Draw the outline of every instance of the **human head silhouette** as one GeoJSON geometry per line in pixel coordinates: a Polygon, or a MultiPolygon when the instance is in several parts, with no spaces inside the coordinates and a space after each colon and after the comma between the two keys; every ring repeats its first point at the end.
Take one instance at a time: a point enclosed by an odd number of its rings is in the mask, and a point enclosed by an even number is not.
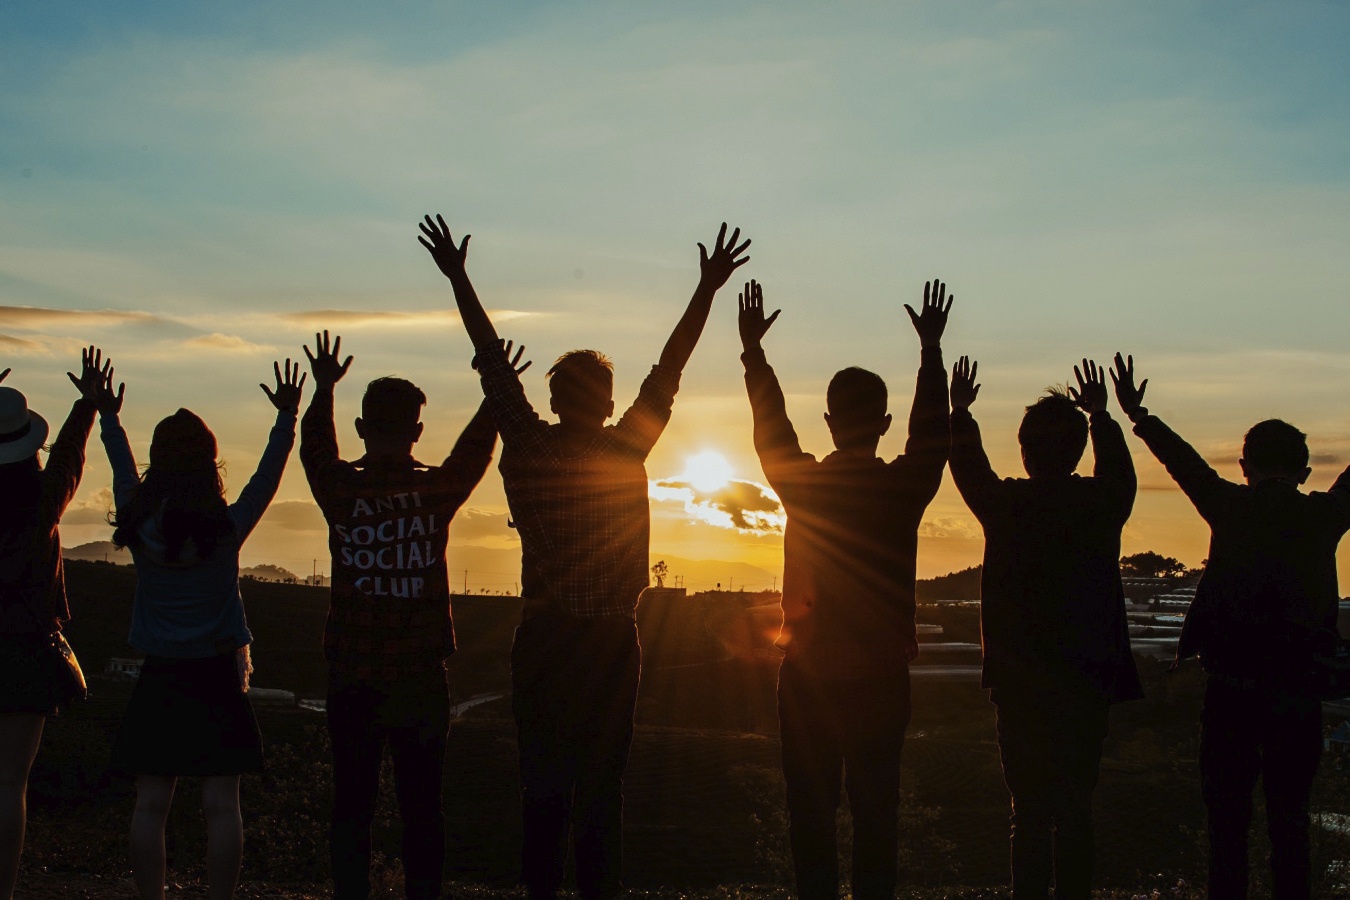
{"type": "Polygon", "coordinates": [[[368,455],[387,457],[409,456],[413,445],[419,440],[424,427],[420,420],[420,411],[427,401],[423,391],[406,379],[387,376],[369,382],[362,401],[362,416],[354,420],[357,433],[364,441],[368,455]]]}
{"type": "Polygon", "coordinates": [[[227,514],[216,438],[204,421],[189,410],[181,408],[155,425],[150,448],[150,465],[142,476],[140,487],[130,505],[117,511],[112,518],[114,543],[121,547],[138,546],[141,538],[139,530],[147,520],[160,519],[166,560],[177,561],[190,537],[200,557],[211,557],[220,540],[233,529],[227,514]]]}
{"type": "Polygon", "coordinates": [[[596,350],[573,350],[560,357],[546,374],[550,389],[550,407],[563,424],[598,430],[613,413],[613,365],[606,356],[596,350]]]}
{"type": "Polygon", "coordinates": [[[1082,457],[1088,441],[1088,423],[1085,415],[1068,395],[1060,389],[1053,388],[1027,408],[1018,433],[1025,470],[1032,477],[1068,475],[1073,473],[1082,457]]]}
{"type": "Polygon", "coordinates": [[[1272,478],[1290,480],[1297,484],[1304,484],[1312,471],[1308,465],[1310,456],[1305,434],[1290,424],[1278,419],[1269,419],[1256,424],[1244,435],[1243,456],[1238,462],[1250,485],[1272,478]]]}
{"type": "Polygon", "coordinates": [[[884,380],[874,373],[858,367],[850,367],[835,373],[827,389],[827,409],[825,419],[837,449],[868,451],[874,453],[880,439],[890,427],[892,418],[887,412],[888,393],[884,380]]]}
{"type": "Polygon", "coordinates": [[[160,421],[155,427],[150,448],[150,467],[160,472],[179,474],[216,468],[218,451],[216,438],[204,421],[186,408],[180,408],[173,414],[160,421]]]}

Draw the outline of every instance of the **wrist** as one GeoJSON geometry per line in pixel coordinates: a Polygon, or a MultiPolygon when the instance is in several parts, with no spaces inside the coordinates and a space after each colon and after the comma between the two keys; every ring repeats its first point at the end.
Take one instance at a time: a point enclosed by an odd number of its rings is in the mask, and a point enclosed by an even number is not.
{"type": "Polygon", "coordinates": [[[1146,406],[1139,405],[1126,412],[1127,418],[1133,423],[1137,423],[1142,419],[1150,415],[1146,406]]]}

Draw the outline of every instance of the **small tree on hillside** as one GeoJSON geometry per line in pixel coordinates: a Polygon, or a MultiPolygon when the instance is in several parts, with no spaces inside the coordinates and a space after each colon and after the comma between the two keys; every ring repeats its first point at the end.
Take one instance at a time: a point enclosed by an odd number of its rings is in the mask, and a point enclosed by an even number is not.
{"type": "Polygon", "coordinates": [[[668,565],[662,560],[651,566],[651,571],[656,581],[656,587],[660,588],[664,587],[664,582],[668,574],[668,565]]]}
{"type": "Polygon", "coordinates": [[[1147,551],[1122,557],[1120,561],[1123,577],[1142,578],[1154,578],[1177,577],[1186,574],[1186,566],[1178,560],[1152,551],[1147,551]]]}

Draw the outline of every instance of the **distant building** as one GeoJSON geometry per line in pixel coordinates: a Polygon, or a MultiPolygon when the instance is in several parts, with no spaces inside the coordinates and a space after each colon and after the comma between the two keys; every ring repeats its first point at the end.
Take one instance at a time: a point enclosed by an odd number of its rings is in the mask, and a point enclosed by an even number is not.
{"type": "Polygon", "coordinates": [[[143,659],[110,658],[105,669],[105,673],[114,676],[134,680],[138,679],[143,665],[143,659]]]}

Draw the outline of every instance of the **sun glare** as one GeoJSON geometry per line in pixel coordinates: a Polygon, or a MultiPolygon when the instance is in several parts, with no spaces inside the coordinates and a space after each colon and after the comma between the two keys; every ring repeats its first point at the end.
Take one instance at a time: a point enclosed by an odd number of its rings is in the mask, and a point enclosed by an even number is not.
{"type": "Polygon", "coordinates": [[[733,474],[731,466],[723,456],[715,451],[707,450],[686,458],[685,470],[681,478],[687,481],[700,493],[712,493],[726,486],[729,482],[733,474]]]}

